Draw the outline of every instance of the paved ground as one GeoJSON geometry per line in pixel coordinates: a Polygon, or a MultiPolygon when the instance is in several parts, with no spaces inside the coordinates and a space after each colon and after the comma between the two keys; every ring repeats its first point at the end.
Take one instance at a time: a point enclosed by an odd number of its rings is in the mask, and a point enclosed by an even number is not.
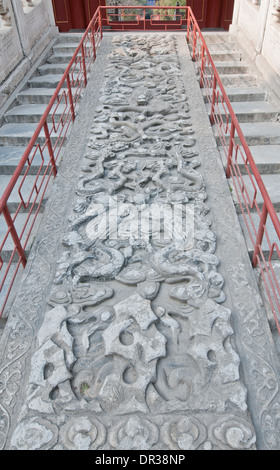
{"type": "Polygon", "coordinates": [[[201,449],[280,449],[278,410],[280,405],[278,363],[266,317],[207,115],[183,34],[151,34],[106,35],[103,41],[53,188],[36,242],[32,249],[24,279],[1,340],[0,387],[0,449],[178,450],[201,449]]]}

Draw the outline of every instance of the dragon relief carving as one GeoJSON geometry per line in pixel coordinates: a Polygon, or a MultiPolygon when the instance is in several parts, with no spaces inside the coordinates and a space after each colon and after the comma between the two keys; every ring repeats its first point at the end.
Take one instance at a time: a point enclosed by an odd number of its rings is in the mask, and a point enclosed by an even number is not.
{"type": "MultiPolygon", "coordinates": [[[[63,240],[64,250],[59,260],[47,311],[37,337],[37,350],[32,359],[28,393],[19,424],[12,438],[12,448],[21,449],[26,447],[25,435],[33,435],[32,448],[83,449],[180,449],[217,448],[247,449],[255,447],[255,434],[247,414],[246,391],[239,374],[240,360],[232,344],[231,312],[224,306],[223,278],[218,271],[219,261],[216,255],[216,238],[207,219],[206,190],[199,169],[200,164],[176,51],[176,40],[172,37],[126,35],[115,38],[99,106],[96,111],[76,190],[76,196],[68,231],[63,240]],[[138,238],[131,228],[135,220],[134,208],[140,206],[144,212],[152,204],[164,204],[173,209],[178,204],[193,208],[193,230],[191,238],[182,240],[160,239],[161,230],[148,231],[148,236],[138,238]],[[114,228],[130,235],[118,237],[105,225],[102,229],[103,237],[95,237],[96,229],[101,226],[111,206],[110,198],[115,201],[114,228]],[[30,413],[49,416],[36,421],[28,417],[30,413]],[[228,420],[220,420],[221,412],[228,420]]],[[[186,223],[188,215],[186,209],[183,214],[186,223]]]]}

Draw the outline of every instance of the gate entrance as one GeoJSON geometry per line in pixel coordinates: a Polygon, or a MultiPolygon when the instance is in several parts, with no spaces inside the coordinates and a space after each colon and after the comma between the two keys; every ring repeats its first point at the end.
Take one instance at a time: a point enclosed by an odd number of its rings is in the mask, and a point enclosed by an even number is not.
{"type": "MultiPolygon", "coordinates": [[[[100,6],[106,6],[106,0],[52,0],[55,20],[60,32],[67,32],[71,30],[85,30],[96,9],[100,6]]],[[[211,28],[228,30],[232,20],[234,4],[234,0],[179,0],[180,6],[191,6],[200,28],[211,28]]],[[[147,0],[144,4],[143,1],[131,0],[130,6],[135,5],[150,6],[152,7],[161,6],[161,0],[147,0]]],[[[122,0],[117,0],[112,4],[112,8],[123,5],[122,0]]],[[[170,0],[170,6],[177,4],[170,0]]]]}
{"type": "Polygon", "coordinates": [[[55,20],[60,32],[67,32],[71,30],[85,30],[89,24],[90,20],[98,7],[106,5],[106,0],[52,0],[53,7],[55,20]]]}

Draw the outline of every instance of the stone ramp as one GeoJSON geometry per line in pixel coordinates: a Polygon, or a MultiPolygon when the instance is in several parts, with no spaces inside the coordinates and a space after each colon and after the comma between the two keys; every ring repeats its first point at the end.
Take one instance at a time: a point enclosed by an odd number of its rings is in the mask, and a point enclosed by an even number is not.
{"type": "Polygon", "coordinates": [[[267,320],[238,220],[185,39],[184,34],[131,33],[104,36],[81,106],[66,147],[59,174],[47,203],[39,233],[32,248],[24,277],[1,340],[0,389],[1,428],[0,445],[2,449],[107,450],[200,450],[279,449],[278,421],[275,411],[279,405],[278,370],[277,359],[267,320]],[[152,208],[154,226],[147,223],[152,208]]]}

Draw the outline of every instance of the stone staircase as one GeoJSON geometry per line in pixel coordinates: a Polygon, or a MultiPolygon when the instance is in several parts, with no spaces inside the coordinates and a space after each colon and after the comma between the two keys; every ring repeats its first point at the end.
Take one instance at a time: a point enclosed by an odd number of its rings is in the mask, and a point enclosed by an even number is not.
{"type": "MultiPolygon", "coordinates": [[[[257,166],[278,214],[280,217],[280,124],[279,120],[280,112],[280,103],[276,104],[270,97],[265,84],[261,80],[250,59],[236,42],[232,41],[232,37],[227,33],[204,32],[203,35],[221,78],[226,91],[257,166]]],[[[252,252],[251,242],[246,236],[246,231],[244,230],[249,252],[252,252]]],[[[220,144],[216,128],[212,127],[219,147],[220,144]]],[[[219,148],[224,165],[226,165],[223,150],[219,148]]],[[[245,180],[249,178],[245,173],[244,164],[242,170],[245,180]]],[[[207,101],[206,107],[210,115],[210,106],[207,101]]],[[[243,219],[240,215],[240,222],[243,227],[243,219]]],[[[222,119],[226,120],[225,113],[222,119]]],[[[232,183],[229,179],[229,183],[232,188],[232,183]]]]}
{"type": "MultiPolygon", "coordinates": [[[[2,124],[0,128],[0,196],[2,195],[22,156],[58,84],[81,39],[82,34],[60,34],[52,47],[47,54],[41,61],[29,78],[15,94],[11,99],[9,108],[0,114],[0,123],[2,124]]],[[[41,158],[35,158],[29,171],[25,185],[25,190],[31,188],[34,183],[36,175],[42,163],[41,158]]],[[[11,195],[9,206],[11,213],[15,210],[19,201],[19,196],[15,190],[11,195]]],[[[1,255],[5,265],[8,261],[12,248],[12,241],[10,245],[6,243],[5,250],[1,255]]],[[[16,227],[19,232],[22,228],[25,220],[24,214],[18,214],[16,227]]],[[[59,117],[63,111],[63,106],[58,106],[56,114],[59,117]]],[[[6,230],[6,227],[0,227],[0,235],[1,239],[6,230]]],[[[27,248],[27,257],[31,246],[31,241],[35,239],[33,235],[27,248]]],[[[45,161],[50,160],[47,151],[44,154],[45,161]]],[[[0,303],[5,295],[6,291],[0,293],[0,303]]],[[[36,220],[37,227],[40,222],[41,213],[36,220]]],[[[0,327],[0,332],[3,325],[3,318],[0,327]]],[[[50,191],[51,184],[51,179],[48,190],[50,191]]],[[[12,294],[8,302],[12,301],[12,294]]],[[[43,211],[44,203],[41,210],[43,211]]]]}
{"type": "MultiPolygon", "coordinates": [[[[204,32],[203,34],[215,64],[240,125],[258,169],[278,215],[280,219],[280,124],[279,120],[280,112],[280,104],[278,99],[270,94],[270,90],[249,58],[239,44],[233,41],[229,33],[204,32]]],[[[259,267],[255,271],[271,330],[275,333],[275,343],[280,354],[279,338],[266,289],[271,287],[265,285],[259,267]]],[[[250,257],[253,253],[253,246],[242,214],[237,200],[234,195],[233,183],[230,178],[228,181],[250,257]]],[[[275,243],[280,244],[269,216],[266,227],[271,244],[275,243]]],[[[272,256],[272,263],[276,278],[280,283],[280,261],[272,256]]],[[[215,124],[213,130],[224,166],[226,168],[226,161],[220,142],[215,124]]],[[[270,248],[268,242],[264,236],[263,247],[264,254],[268,259],[270,248]]],[[[250,179],[244,165],[239,165],[245,181],[247,180],[250,188],[250,179]]],[[[252,212],[252,221],[257,228],[259,223],[259,214],[252,212]]],[[[204,92],[205,103],[210,116],[210,108],[204,92]]],[[[222,119],[226,120],[225,113],[222,119]]],[[[260,205],[262,201],[257,199],[260,205]]],[[[270,291],[272,298],[274,294],[270,291]]]]}

